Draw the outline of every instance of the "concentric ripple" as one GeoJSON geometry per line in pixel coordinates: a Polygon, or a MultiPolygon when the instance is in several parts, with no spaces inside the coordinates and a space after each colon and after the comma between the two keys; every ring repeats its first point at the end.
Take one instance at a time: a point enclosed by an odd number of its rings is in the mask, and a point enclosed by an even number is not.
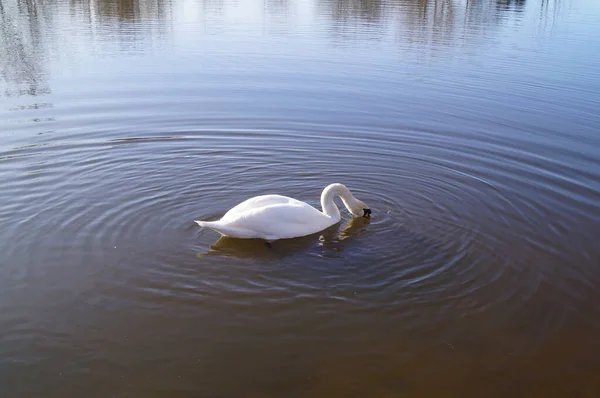
{"type": "Polygon", "coordinates": [[[600,324],[600,167],[598,54],[597,11],[581,4],[535,0],[501,5],[496,1],[295,2],[101,1],[79,2],[2,1],[0,11],[1,74],[0,141],[0,373],[6,375],[8,396],[163,396],[374,396],[487,396],[490,389],[503,396],[548,396],[547,391],[527,391],[528,386],[557,379],[562,397],[596,391],[600,324]],[[289,195],[318,207],[322,188],[333,182],[344,183],[373,210],[371,220],[351,218],[344,210],[341,223],[312,236],[273,242],[227,239],[194,223],[198,219],[216,219],[245,198],[266,193],[289,195]],[[595,386],[578,390],[585,382],[587,371],[595,386]]]}
{"type": "MultiPolygon", "coordinates": [[[[500,153],[487,151],[488,145],[456,133],[453,148],[447,134],[405,130],[364,130],[347,127],[339,131],[330,129],[320,136],[305,130],[221,130],[191,131],[46,145],[6,154],[6,159],[24,155],[23,176],[2,187],[11,194],[3,211],[14,211],[9,216],[23,220],[9,229],[9,254],[36,264],[35,255],[18,241],[42,241],[45,261],[68,261],[69,266],[54,264],[65,272],[84,272],[84,277],[106,285],[105,300],[127,300],[152,307],[166,297],[197,306],[198,300],[240,306],[276,303],[286,308],[301,297],[322,300],[334,297],[364,310],[377,309],[399,317],[443,299],[448,318],[457,310],[465,316],[497,307],[517,309],[533,297],[547,268],[531,268],[527,246],[553,262],[558,252],[554,246],[566,231],[568,221],[555,218],[554,225],[563,225],[537,237],[533,234],[540,217],[551,217],[552,202],[535,200],[524,191],[515,192],[504,180],[513,161],[503,160],[504,168],[487,165],[500,153]],[[290,195],[318,206],[321,188],[334,181],[345,183],[374,210],[369,222],[346,218],[337,226],[309,238],[277,242],[272,250],[261,242],[220,239],[216,233],[196,227],[193,219],[215,219],[244,198],[268,192],[290,195]],[[21,208],[10,202],[19,199],[29,204],[21,208]],[[320,146],[328,153],[313,151],[320,146]]],[[[49,272],[47,263],[37,271],[49,272]]],[[[326,300],[320,304],[335,311],[326,300]]],[[[440,322],[440,313],[433,322],[440,322]]]]}

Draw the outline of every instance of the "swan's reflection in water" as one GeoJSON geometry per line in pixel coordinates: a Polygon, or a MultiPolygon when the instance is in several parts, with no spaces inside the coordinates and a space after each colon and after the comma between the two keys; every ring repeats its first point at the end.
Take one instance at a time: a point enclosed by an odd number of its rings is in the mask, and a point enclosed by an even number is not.
{"type": "Polygon", "coordinates": [[[226,237],[221,237],[209,247],[208,251],[204,253],[198,253],[197,257],[214,256],[222,256],[240,258],[284,258],[297,253],[313,249],[324,248],[329,250],[342,251],[347,240],[361,233],[369,223],[370,219],[359,217],[357,218],[352,218],[332,226],[316,234],[298,238],[277,240],[269,245],[263,239],[242,239],[226,237]]]}

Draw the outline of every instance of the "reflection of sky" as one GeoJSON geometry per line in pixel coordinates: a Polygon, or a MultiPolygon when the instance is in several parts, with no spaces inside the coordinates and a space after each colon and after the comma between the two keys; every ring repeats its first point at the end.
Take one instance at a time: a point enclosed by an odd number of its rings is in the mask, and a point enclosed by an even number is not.
{"type": "Polygon", "coordinates": [[[297,0],[191,0],[65,1],[53,4],[31,0],[3,1],[3,27],[0,31],[0,56],[3,67],[3,92],[10,84],[30,85],[23,91],[16,90],[17,94],[37,95],[36,90],[49,91],[43,88],[48,78],[91,73],[126,72],[129,64],[107,62],[112,58],[125,56],[147,58],[155,62],[180,61],[171,64],[175,69],[191,59],[200,60],[202,52],[278,57],[284,65],[286,58],[338,52],[342,54],[350,48],[360,49],[361,53],[354,52],[352,57],[394,58],[404,61],[449,61],[456,57],[478,57],[477,62],[485,62],[485,56],[492,51],[495,56],[509,56],[513,49],[543,50],[542,46],[561,46],[560,50],[575,56],[583,56],[584,48],[596,42],[600,6],[593,0],[494,0],[483,1],[463,0],[400,0],[394,1],[372,0],[297,0]],[[573,40],[566,46],[564,42],[568,36],[579,40],[573,40]]]}
{"type": "Polygon", "coordinates": [[[468,97],[481,91],[507,103],[523,104],[526,96],[534,106],[558,107],[558,102],[572,106],[564,120],[586,120],[599,105],[600,80],[597,73],[600,4],[591,0],[530,0],[524,1],[492,0],[483,1],[467,0],[179,0],[64,0],[58,4],[27,0],[2,1],[2,25],[0,29],[0,127],[42,134],[53,129],[52,120],[66,121],[77,117],[77,107],[85,103],[97,111],[119,99],[143,97],[150,89],[154,98],[171,93],[215,98],[259,85],[289,93],[282,99],[295,106],[294,95],[310,84],[327,87],[326,91],[313,90],[312,96],[327,94],[341,104],[350,88],[359,96],[370,90],[391,98],[398,89],[424,102],[445,90],[460,99],[441,111],[455,113],[480,103],[468,97]],[[194,89],[201,82],[204,91],[194,89]]]}

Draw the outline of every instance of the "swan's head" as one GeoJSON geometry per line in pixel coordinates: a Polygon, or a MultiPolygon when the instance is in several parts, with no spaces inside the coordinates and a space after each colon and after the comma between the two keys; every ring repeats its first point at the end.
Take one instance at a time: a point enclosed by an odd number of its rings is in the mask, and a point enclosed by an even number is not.
{"type": "Polygon", "coordinates": [[[370,208],[363,202],[354,197],[350,191],[344,184],[334,183],[326,187],[323,191],[321,198],[322,207],[325,214],[332,214],[337,213],[337,217],[339,217],[339,211],[336,207],[333,201],[333,196],[339,196],[347,209],[354,217],[361,217],[370,218],[371,214],[370,208]],[[335,213],[331,210],[335,208],[335,213]]]}
{"type": "Polygon", "coordinates": [[[347,207],[351,213],[354,217],[361,217],[370,218],[371,216],[371,211],[369,207],[363,202],[355,198],[352,198],[349,202],[347,207]]]}

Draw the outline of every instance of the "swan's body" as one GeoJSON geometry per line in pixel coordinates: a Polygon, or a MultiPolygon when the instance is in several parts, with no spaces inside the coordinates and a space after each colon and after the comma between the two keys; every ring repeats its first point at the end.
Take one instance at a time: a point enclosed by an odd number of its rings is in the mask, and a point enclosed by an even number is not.
{"type": "Polygon", "coordinates": [[[194,221],[200,226],[209,228],[225,236],[240,238],[257,238],[271,241],[304,236],[319,232],[339,222],[341,218],[340,212],[334,201],[334,197],[339,196],[348,210],[354,216],[369,216],[371,211],[364,203],[356,199],[343,184],[331,184],[323,190],[321,197],[322,212],[307,203],[288,197],[279,195],[263,195],[250,198],[232,208],[219,221],[194,221]]]}

